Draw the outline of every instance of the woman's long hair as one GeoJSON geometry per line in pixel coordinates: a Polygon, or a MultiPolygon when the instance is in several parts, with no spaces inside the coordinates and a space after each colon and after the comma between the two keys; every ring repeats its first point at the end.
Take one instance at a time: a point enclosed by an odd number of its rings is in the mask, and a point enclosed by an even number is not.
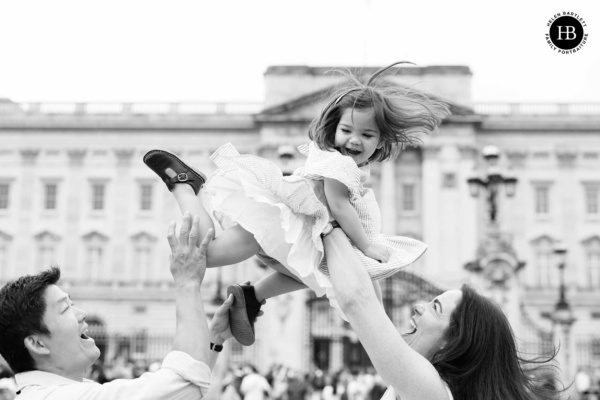
{"type": "Polygon", "coordinates": [[[440,100],[391,81],[383,77],[397,65],[411,63],[397,62],[377,71],[364,83],[350,72],[336,71],[343,75],[347,78],[328,98],[320,115],[312,121],[309,127],[309,137],[319,149],[332,151],[335,147],[335,137],[336,129],[344,111],[348,109],[373,109],[375,121],[380,132],[380,141],[383,145],[370,157],[369,161],[384,161],[395,156],[406,144],[415,146],[420,143],[419,134],[426,134],[433,131],[450,112],[448,104],[440,100]]]}
{"type": "Polygon", "coordinates": [[[511,327],[505,315],[496,303],[478,293],[468,285],[462,285],[462,299],[452,315],[444,337],[447,342],[444,348],[432,357],[432,363],[442,378],[449,386],[455,399],[460,400],[545,400],[558,399],[560,391],[542,384],[539,374],[545,369],[555,371],[556,367],[547,363],[554,358],[555,353],[546,359],[526,360],[519,355],[511,327]]]}

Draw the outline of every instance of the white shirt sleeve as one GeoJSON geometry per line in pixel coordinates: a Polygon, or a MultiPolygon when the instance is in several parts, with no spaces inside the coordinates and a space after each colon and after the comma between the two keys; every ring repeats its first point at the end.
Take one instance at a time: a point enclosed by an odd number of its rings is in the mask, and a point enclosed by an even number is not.
{"type": "Polygon", "coordinates": [[[210,384],[211,369],[205,364],[196,360],[184,352],[173,351],[166,356],[159,371],[146,373],[136,379],[119,379],[101,385],[94,382],[79,382],[71,384],[47,385],[33,385],[25,388],[18,400],[27,400],[31,399],[42,400],[161,400],[173,400],[202,399],[207,392],[210,384]]]}

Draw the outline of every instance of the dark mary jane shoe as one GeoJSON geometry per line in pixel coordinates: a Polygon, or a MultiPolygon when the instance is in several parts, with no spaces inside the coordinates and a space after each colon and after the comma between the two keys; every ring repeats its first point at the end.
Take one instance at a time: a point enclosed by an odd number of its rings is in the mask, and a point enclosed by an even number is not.
{"type": "Polygon", "coordinates": [[[150,150],[143,158],[144,163],[160,177],[166,185],[170,192],[173,190],[175,184],[180,183],[188,183],[197,195],[200,189],[206,181],[206,176],[194,170],[173,154],[160,150],[150,150]],[[168,168],[172,169],[177,175],[171,178],[165,173],[168,168]]]}

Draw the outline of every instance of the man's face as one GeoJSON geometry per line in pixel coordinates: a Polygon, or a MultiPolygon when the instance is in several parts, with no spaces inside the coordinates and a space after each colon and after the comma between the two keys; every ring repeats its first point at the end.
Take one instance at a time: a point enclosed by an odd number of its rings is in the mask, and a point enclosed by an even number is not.
{"type": "Polygon", "coordinates": [[[87,314],[82,310],[74,306],[68,295],[55,285],[49,285],[45,292],[46,310],[43,321],[52,335],[40,335],[49,353],[47,361],[52,369],[64,376],[73,377],[79,377],[99,358],[100,352],[93,339],[86,335],[88,326],[85,320],[87,314]]]}

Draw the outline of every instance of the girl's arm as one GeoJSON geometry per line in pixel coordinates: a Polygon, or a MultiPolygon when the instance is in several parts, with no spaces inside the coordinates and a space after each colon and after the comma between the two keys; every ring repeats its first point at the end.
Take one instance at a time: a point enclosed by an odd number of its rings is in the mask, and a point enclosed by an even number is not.
{"type": "Polygon", "coordinates": [[[358,248],[364,252],[371,243],[361,224],[357,212],[350,203],[349,198],[348,187],[339,181],[328,178],[324,178],[324,192],[332,215],[339,224],[346,234],[358,248]]]}
{"type": "Polygon", "coordinates": [[[348,239],[340,229],[335,229],[323,238],[331,282],[340,306],[369,356],[375,368],[384,380],[392,385],[398,395],[404,400],[448,400],[448,395],[439,375],[431,363],[409,346],[404,340],[381,306],[365,269],[353,251],[348,239]]]}
{"type": "Polygon", "coordinates": [[[357,212],[350,203],[348,189],[346,185],[334,179],[324,178],[324,192],[332,215],[355,245],[367,256],[384,262],[388,261],[389,255],[387,249],[383,246],[371,242],[365,232],[360,222],[357,212]]]}

